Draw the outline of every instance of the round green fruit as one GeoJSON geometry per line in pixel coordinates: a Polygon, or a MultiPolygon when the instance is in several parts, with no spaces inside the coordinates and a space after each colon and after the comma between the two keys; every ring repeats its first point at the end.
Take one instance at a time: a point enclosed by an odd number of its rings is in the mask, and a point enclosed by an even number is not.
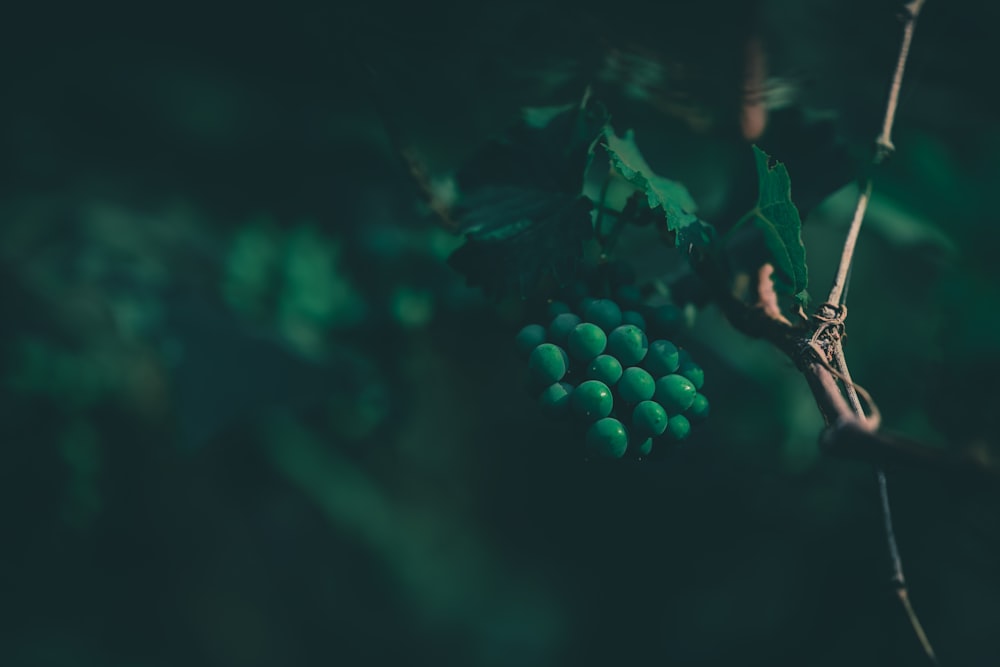
{"type": "Polygon", "coordinates": [[[638,367],[632,367],[625,369],[619,382],[617,389],[622,400],[629,404],[635,404],[652,398],[655,392],[656,384],[652,376],[646,371],[638,367]]]}
{"type": "Polygon", "coordinates": [[[640,362],[646,355],[649,347],[648,340],[642,329],[633,325],[622,325],[612,330],[608,337],[608,352],[617,357],[623,366],[632,366],[640,362]]]}
{"type": "Polygon", "coordinates": [[[605,331],[609,332],[616,327],[621,325],[622,321],[622,312],[619,306],[613,301],[609,299],[596,299],[589,303],[584,310],[584,319],[599,326],[605,331]]]}
{"type": "Polygon", "coordinates": [[[580,318],[576,315],[572,313],[564,313],[555,316],[550,324],[548,328],[548,338],[550,342],[561,345],[566,345],[568,336],[574,327],[581,322],[580,318]]]}
{"type": "Polygon", "coordinates": [[[668,423],[668,417],[666,412],[661,405],[653,401],[646,400],[639,403],[634,409],[632,415],[632,424],[635,432],[641,436],[659,436],[667,429],[668,423]]]}
{"type": "Polygon", "coordinates": [[[673,420],[673,415],[678,415],[688,409],[693,404],[697,391],[692,383],[687,378],[672,373],[657,380],[654,396],[656,401],[661,404],[673,420]]]}
{"type": "Polygon", "coordinates": [[[573,386],[565,382],[558,382],[549,386],[543,390],[539,397],[539,402],[546,413],[551,416],[556,417],[562,417],[569,413],[570,397],[573,391],[573,386]]]}
{"type": "Polygon", "coordinates": [[[609,355],[600,355],[591,361],[586,371],[586,378],[600,381],[610,387],[616,384],[621,378],[623,374],[622,364],[617,359],[609,355]]]}
{"type": "Polygon", "coordinates": [[[562,379],[568,370],[567,357],[565,351],[560,347],[551,343],[543,343],[535,348],[530,354],[528,365],[533,378],[541,384],[550,385],[562,379]]]}
{"type": "Polygon", "coordinates": [[[688,358],[681,360],[677,373],[689,379],[696,389],[700,390],[704,384],[704,371],[698,364],[688,358]]]}
{"type": "Polygon", "coordinates": [[[656,379],[675,372],[679,365],[679,351],[677,347],[669,341],[660,339],[652,342],[644,359],[644,366],[656,379]]]}
{"type": "Polygon", "coordinates": [[[600,419],[608,416],[613,408],[613,398],[609,387],[602,382],[595,380],[587,380],[580,384],[572,393],[571,402],[572,408],[583,417],[590,420],[600,419]]]}
{"type": "Polygon", "coordinates": [[[700,393],[697,393],[691,405],[686,414],[692,419],[702,420],[708,417],[710,409],[707,397],[700,393]]]}
{"type": "Polygon", "coordinates": [[[624,426],[621,422],[613,418],[602,418],[590,426],[586,434],[586,443],[590,451],[599,456],[606,458],[621,458],[627,449],[628,439],[624,426]]]}
{"type": "Polygon", "coordinates": [[[649,456],[652,450],[653,444],[653,438],[647,438],[636,446],[636,455],[640,457],[649,456]]]}
{"type": "Polygon", "coordinates": [[[608,338],[602,329],[596,325],[588,322],[578,324],[569,332],[567,344],[572,357],[583,362],[588,362],[604,352],[608,342],[608,338]]]}
{"type": "Polygon", "coordinates": [[[528,357],[535,348],[546,341],[546,330],[542,325],[536,324],[529,324],[522,328],[515,336],[515,345],[517,349],[524,357],[528,357]]]}
{"type": "Polygon", "coordinates": [[[691,428],[689,420],[684,415],[676,415],[670,417],[667,425],[666,434],[674,440],[683,440],[690,434],[691,428]]]}

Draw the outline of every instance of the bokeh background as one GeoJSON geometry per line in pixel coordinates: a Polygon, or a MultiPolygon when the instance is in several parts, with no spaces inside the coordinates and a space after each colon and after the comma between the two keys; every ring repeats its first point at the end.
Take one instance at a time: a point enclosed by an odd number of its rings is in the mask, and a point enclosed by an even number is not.
{"type": "MultiPolygon", "coordinates": [[[[705,366],[713,417],[660,462],[585,462],[579,441],[538,415],[510,341],[521,312],[516,302],[488,303],[445,263],[460,240],[436,225],[398,152],[405,145],[441,180],[480,144],[517,118],[520,108],[577,101],[589,82],[607,102],[617,129],[632,128],[655,168],[688,184],[706,218],[721,225],[753,187],[749,148],[738,123],[749,43],[760,43],[768,61],[764,93],[772,111],[761,145],[787,164],[807,218],[805,232],[814,295],[829,284],[856,192],[850,182],[877,132],[899,36],[898,2],[759,1],[686,3],[374,2],[240,7],[82,3],[3,10],[0,50],[0,664],[16,666],[319,665],[918,665],[922,655],[891,593],[873,475],[865,464],[823,458],[815,442],[822,424],[801,377],[781,355],[732,331],[712,306],[695,314],[678,338],[705,366]]],[[[898,150],[879,176],[851,287],[848,353],[855,378],[878,399],[888,429],[997,461],[999,341],[996,187],[1000,174],[994,35],[1000,12],[992,3],[929,1],[918,28],[895,134],[898,150]]],[[[899,540],[915,604],[945,666],[1000,664],[1000,492],[943,473],[902,469],[890,473],[899,540]]],[[[678,269],[665,247],[625,239],[621,248],[649,278],[678,269]]]]}

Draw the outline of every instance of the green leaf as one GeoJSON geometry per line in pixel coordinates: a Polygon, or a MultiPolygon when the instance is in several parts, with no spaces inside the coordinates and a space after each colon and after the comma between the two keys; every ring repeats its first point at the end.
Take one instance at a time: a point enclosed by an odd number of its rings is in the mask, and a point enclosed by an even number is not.
{"type": "Polygon", "coordinates": [[[649,209],[661,214],[667,230],[675,233],[675,246],[686,247],[690,244],[701,245],[709,238],[708,225],[698,219],[694,213],[698,207],[684,185],[656,174],[636,146],[633,130],[628,130],[623,137],[618,137],[609,125],[605,133],[603,145],[608,155],[612,168],[630,184],[645,195],[649,209]]]}
{"type": "Polygon", "coordinates": [[[469,284],[483,287],[487,293],[500,297],[513,292],[525,297],[545,276],[553,276],[557,282],[568,282],[574,278],[583,255],[583,244],[593,236],[592,201],[582,194],[584,175],[591,159],[593,146],[603,131],[607,120],[606,110],[596,102],[569,106],[526,111],[519,122],[503,136],[492,140],[470,158],[457,175],[460,197],[454,216],[467,240],[450,258],[450,264],[465,276],[469,284]]]}
{"type": "Polygon", "coordinates": [[[466,242],[448,258],[450,265],[464,275],[469,285],[482,287],[488,295],[499,297],[512,292],[524,298],[545,276],[553,276],[558,283],[566,283],[575,278],[583,255],[583,244],[594,235],[591,214],[592,202],[586,197],[505,187],[482,188],[475,197],[474,222],[467,234],[466,242]]]}
{"type": "Polygon", "coordinates": [[[729,234],[746,225],[751,224],[762,233],[764,241],[775,269],[774,276],[775,290],[785,294],[792,294],[800,302],[805,301],[808,278],[804,247],[801,237],[801,221],[798,210],[791,198],[791,184],[787,169],[781,162],[773,161],[768,154],[754,145],[753,149],[758,179],[758,201],[754,208],[744,215],[729,234]]]}
{"type": "Polygon", "coordinates": [[[467,195],[482,187],[505,186],[521,186],[526,188],[577,195],[581,194],[585,172],[590,161],[593,145],[603,132],[607,119],[607,112],[599,103],[591,101],[564,107],[555,107],[523,110],[521,119],[501,136],[490,139],[467,160],[456,175],[461,196],[467,195]]]}

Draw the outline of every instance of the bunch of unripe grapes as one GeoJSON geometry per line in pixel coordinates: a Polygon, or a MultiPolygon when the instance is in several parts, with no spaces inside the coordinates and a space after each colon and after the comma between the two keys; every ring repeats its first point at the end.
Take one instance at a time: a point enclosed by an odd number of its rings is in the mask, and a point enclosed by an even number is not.
{"type": "Polygon", "coordinates": [[[709,410],[708,400],[700,391],[704,382],[704,370],[685,352],[667,339],[647,340],[645,317],[636,310],[623,310],[618,299],[585,297],[580,299],[576,311],[563,301],[550,301],[547,306],[548,325],[530,324],[520,330],[515,338],[518,351],[527,358],[533,386],[543,409],[553,417],[570,417],[584,428],[586,444],[591,455],[610,458],[650,456],[655,443],[681,441],[690,434],[691,422],[706,418],[709,410]]]}

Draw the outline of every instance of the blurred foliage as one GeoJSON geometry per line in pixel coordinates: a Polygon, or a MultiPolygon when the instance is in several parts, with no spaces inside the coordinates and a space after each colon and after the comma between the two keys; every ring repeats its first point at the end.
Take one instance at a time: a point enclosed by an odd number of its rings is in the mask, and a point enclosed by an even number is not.
{"type": "MultiPolygon", "coordinates": [[[[800,376],[779,353],[733,332],[712,306],[699,312],[681,340],[705,366],[714,417],[662,463],[605,465],[580,460],[581,444],[536,413],[510,345],[523,308],[516,299],[490,304],[445,263],[462,240],[435,226],[396,151],[405,142],[443,179],[517,117],[520,109],[578,102],[587,82],[608,106],[616,129],[634,128],[651,171],[687,186],[701,216],[724,232],[756,199],[753,153],[738,131],[747,39],[759,36],[768,54],[769,124],[759,146],[789,167],[814,291],[829,284],[855,197],[850,181],[875,136],[898,36],[897,2],[710,2],[487,4],[438,1],[402,6],[376,2],[261,9],[171,6],[170,11],[119,5],[19,6],[3,22],[4,103],[0,109],[0,531],[0,664],[19,666],[407,664],[468,665],[885,665],[918,664],[919,648],[890,593],[874,485],[866,465],[823,459],[815,444],[821,422],[800,376]]],[[[994,185],[1000,176],[1000,133],[989,50],[997,6],[930,0],[917,32],[894,139],[899,150],[881,172],[851,281],[848,353],[855,378],[876,396],[889,429],[996,460],[1000,369],[994,185]]],[[[945,665],[1000,664],[992,633],[1000,616],[1000,493],[901,468],[889,473],[899,538],[915,604],[945,665]]],[[[682,266],[648,227],[623,232],[615,247],[646,280],[674,276],[682,266]]]]}
{"type": "Polygon", "coordinates": [[[457,224],[466,236],[466,242],[450,258],[451,265],[466,277],[468,284],[482,287],[489,296],[503,297],[510,293],[523,298],[532,294],[536,285],[545,278],[554,278],[562,284],[577,276],[586,241],[594,235],[591,214],[593,202],[581,195],[593,145],[602,131],[607,112],[598,104],[588,105],[585,101],[567,108],[529,110],[505,137],[489,141],[486,146],[468,159],[456,175],[457,186],[461,191],[456,213],[457,224]]]}

